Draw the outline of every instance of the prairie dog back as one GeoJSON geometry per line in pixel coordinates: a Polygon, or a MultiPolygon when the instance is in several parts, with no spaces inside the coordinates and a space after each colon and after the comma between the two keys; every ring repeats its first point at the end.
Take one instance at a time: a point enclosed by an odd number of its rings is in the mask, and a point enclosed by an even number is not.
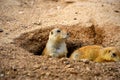
{"type": "Polygon", "coordinates": [[[99,54],[95,54],[98,53],[99,53],[99,52],[103,47],[95,45],[91,46],[84,46],[80,48],[79,48],[73,52],[71,56],[70,57],[71,59],[76,60],[85,59],[92,60],[96,58],[99,54]]]}
{"type": "Polygon", "coordinates": [[[120,52],[116,49],[118,48],[113,47],[109,47],[103,48],[105,47],[94,45],[90,45],[92,46],[85,46],[78,49],[74,51],[70,57],[71,59],[76,60],[86,59],[91,61],[100,62],[109,62],[120,61],[120,52]]]}

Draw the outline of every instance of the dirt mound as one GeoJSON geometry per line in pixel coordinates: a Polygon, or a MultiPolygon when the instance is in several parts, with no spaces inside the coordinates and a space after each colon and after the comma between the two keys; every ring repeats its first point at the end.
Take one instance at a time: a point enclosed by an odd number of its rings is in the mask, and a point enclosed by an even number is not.
{"type": "Polygon", "coordinates": [[[111,27],[112,26],[100,27],[92,25],[88,27],[82,26],[81,27],[78,23],[77,25],[68,26],[58,25],[52,26],[48,28],[42,28],[28,32],[21,34],[17,39],[16,37],[15,41],[18,45],[26,50],[35,54],[39,54],[40,55],[44,48],[48,39],[49,33],[53,28],[58,27],[66,29],[70,34],[70,38],[66,41],[68,50],[68,56],[76,49],[83,46],[88,45],[94,45],[111,46],[115,46],[120,48],[120,41],[119,43],[120,37],[119,38],[120,32],[120,27],[117,26],[111,27]],[[110,34],[111,33],[113,34],[110,34]]]}
{"type": "Polygon", "coordinates": [[[75,80],[73,79],[77,80],[81,79],[86,80],[94,80],[99,79],[99,80],[103,79],[103,80],[107,79],[112,80],[119,80],[120,76],[120,62],[101,63],[89,62],[84,62],[74,61],[67,58],[60,58],[62,59],[54,58],[50,58],[43,56],[37,56],[33,55],[26,51],[18,47],[16,47],[12,45],[2,45],[4,46],[0,46],[0,66],[0,79],[3,80],[23,80],[21,79],[26,80],[30,79],[30,80],[34,79],[39,80],[48,80],[46,79],[52,80],[56,79],[57,80],[75,80]]]}
{"type": "Polygon", "coordinates": [[[67,45],[69,53],[70,53],[77,48],[82,47],[80,46],[94,44],[94,32],[93,30],[94,26],[87,27],[83,27],[79,25],[67,26],[60,25],[58,26],[54,25],[56,26],[54,26],[47,28],[34,30],[30,32],[24,33],[21,35],[19,36],[21,37],[16,38],[15,41],[18,45],[30,52],[34,53],[35,54],[41,54],[42,51],[45,46],[48,39],[49,33],[53,28],[58,27],[66,29],[70,35],[70,37],[67,41],[67,43],[66,41],[67,45]]]}

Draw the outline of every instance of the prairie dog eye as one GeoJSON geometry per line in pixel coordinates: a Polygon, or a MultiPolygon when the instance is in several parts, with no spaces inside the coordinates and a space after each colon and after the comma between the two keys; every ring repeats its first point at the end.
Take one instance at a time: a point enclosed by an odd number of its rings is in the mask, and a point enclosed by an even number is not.
{"type": "Polygon", "coordinates": [[[117,55],[114,53],[112,53],[112,57],[116,57],[117,55]]]}
{"type": "Polygon", "coordinates": [[[51,32],[51,36],[53,33],[54,32],[51,32]]]}
{"type": "Polygon", "coordinates": [[[111,51],[112,50],[107,51],[110,53],[111,51]]]}
{"type": "Polygon", "coordinates": [[[60,33],[62,31],[58,30],[57,29],[57,33],[60,33]]]}

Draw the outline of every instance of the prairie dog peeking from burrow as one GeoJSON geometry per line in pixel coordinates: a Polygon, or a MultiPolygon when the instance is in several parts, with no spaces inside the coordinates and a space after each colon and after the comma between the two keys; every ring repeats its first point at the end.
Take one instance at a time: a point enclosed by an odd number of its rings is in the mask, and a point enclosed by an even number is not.
{"type": "Polygon", "coordinates": [[[85,60],[83,59],[97,62],[109,62],[120,61],[120,53],[117,48],[113,47],[107,47],[105,48],[101,46],[96,45],[93,45],[89,46],[85,46],[78,49],[74,51],[70,57],[71,59],[76,60],[83,60],[81,59],[85,60]]]}
{"type": "Polygon", "coordinates": [[[65,41],[69,36],[68,32],[64,30],[59,28],[56,28],[52,30],[51,31],[49,34],[49,38],[47,42],[46,46],[43,51],[42,54],[42,55],[46,55],[47,56],[59,58],[62,57],[67,57],[67,53],[68,53],[65,41]]]}

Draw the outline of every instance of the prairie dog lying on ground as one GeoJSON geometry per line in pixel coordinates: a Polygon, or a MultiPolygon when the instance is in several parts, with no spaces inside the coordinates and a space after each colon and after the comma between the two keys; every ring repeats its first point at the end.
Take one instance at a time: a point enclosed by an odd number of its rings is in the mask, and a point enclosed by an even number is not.
{"type": "Polygon", "coordinates": [[[90,46],[85,46],[78,49],[74,51],[70,57],[71,59],[75,60],[79,60],[84,59],[97,62],[109,62],[116,61],[120,61],[120,52],[114,47],[109,47],[103,48],[102,46],[92,45],[90,46]]]}
{"type": "Polygon", "coordinates": [[[57,28],[53,29],[49,34],[49,38],[47,42],[46,46],[42,53],[42,55],[44,55],[54,57],[60,58],[61,57],[66,57],[68,52],[67,49],[65,41],[69,36],[69,33],[68,35],[67,31],[57,28]]]}

